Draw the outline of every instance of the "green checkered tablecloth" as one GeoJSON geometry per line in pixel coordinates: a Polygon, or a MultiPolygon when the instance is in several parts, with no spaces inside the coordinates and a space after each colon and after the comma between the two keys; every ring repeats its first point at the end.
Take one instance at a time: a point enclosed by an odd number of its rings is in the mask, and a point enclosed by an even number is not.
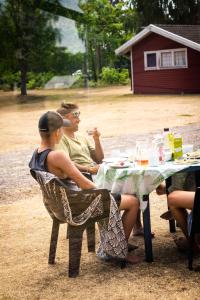
{"type": "Polygon", "coordinates": [[[134,164],[127,168],[114,168],[108,163],[104,163],[101,165],[97,175],[96,175],[94,180],[97,187],[105,188],[109,190],[114,193],[129,194],[136,194],[140,201],[140,207],[143,211],[146,207],[147,203],[143,201],[143,195],[147,195],[157,188],[162,181],[176,173],[185,169],[191,165],[178,165],[171,162],[166,162],[165,164],[154,167],[143,167],[134,165],[134,164]]]}

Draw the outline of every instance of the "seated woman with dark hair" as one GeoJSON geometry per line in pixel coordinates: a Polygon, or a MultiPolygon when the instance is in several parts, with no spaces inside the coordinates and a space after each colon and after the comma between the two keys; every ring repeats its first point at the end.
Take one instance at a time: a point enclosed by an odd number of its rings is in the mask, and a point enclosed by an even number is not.
{"type": "MultiPolygon", "coordinates": [[[[32,158],[29,164],[30,168],[39,170],[49,172],[55,175],[61,179],[65,179],[68,178],[74,181],[78,188],[85,189],[91,189],[96,188],[95,184],[84,176],[82,174],[77,168],[67,155],[62,151],[54,150],[55,145],[59,143],[63,133],[63,126],[69,126],[70,122],[66,120],[63,120],[60,114],[52,111],[48,111],[48,112],[42,115],[39,121],[39,131],[41,138],[41,142],[39,148],[34,151],[32,158]]],[[[128,241],[131,231],[136,220],[137,214],[139,207],[139,201],[135,196],[131,195],[121,195],[113,195],[117,203],[120,210],[124,210],[122,221],[126,240],[128,241]]],[[[127,253],[127,262],[134,264],[140,262],[141,258],[131,253],[127,253]]]]}

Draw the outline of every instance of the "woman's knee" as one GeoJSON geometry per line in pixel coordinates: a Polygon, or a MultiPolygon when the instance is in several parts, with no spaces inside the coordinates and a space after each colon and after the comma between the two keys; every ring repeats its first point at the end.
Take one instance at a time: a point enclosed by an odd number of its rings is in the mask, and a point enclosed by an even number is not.
{"type": "Polygon", "coordinates": [[[175,202],[174,192],[171,192],[168,196],[167,200],[168,198],[168,205],[170,208],[174,206],[175,202]]]}
{"type": "Polygon", "coordinates": [[[122,195],[121,199],[121,203],[120,208],[123,209],[130,209],[128,210],[133,209],[138,210],[139,208],[139,201],[136,196],[130,195],[122,195]]]}
{"type": "Polygon", "coordinates": [[[168,204],[170,208],[181,208],[192,209],[194,200],[194,192],[180,191],[172,191],[168,196],[168,204]]]}

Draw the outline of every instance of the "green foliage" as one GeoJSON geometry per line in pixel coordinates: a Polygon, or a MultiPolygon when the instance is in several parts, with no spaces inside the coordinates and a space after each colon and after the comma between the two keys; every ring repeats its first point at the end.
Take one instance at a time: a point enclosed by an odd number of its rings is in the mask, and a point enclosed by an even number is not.
{"type": "Polygon", "coordinates": [[[32,0],[6,0],[0,8],[0,27],[1,49],[5,50],[0,52],[0,71],[3,75],[7,70],[13,73],[20,72],[21,74],[21,88],[22,94],[26,94],[26,81],[27,72],[32,71],[36,71],[47,63],[49,58],[56,47],[56,42],[59,38],[59,33],[52,25],[52,21],[58,18],[53,15],[45,12],[37,8],[38,1],[32,0]]]}
{"type": "MultiPolygon", "coordinates": [[[[101,80],[96,81],[92,80],[88,80],[88,87],[92,88],[105,86],[114,85],[125,85],[129,83],[129,73],[127,69],[114,69],[116,68],[103,67],[101,75],[101,80]]],[[[77,81],[73,84],[73,88],[80,88],[84,87],[84,79],[82,75],[80,76],[79,76],[77,81]]]]}
{"type": "Polygon", "coordinates": [[[106,83],[107,84],[120,84],[124,85],[128,83],[129,79],[129,74],[127,69],[119,69],[119,70],[112,68],[104,67],[102,70],[102,82],[106,83]]]}
{"type": "MultiPolygon", "coordinates": [[[[51,72],[43,73],[38,73],[28,72],[27,77],[27,88],[30,89],[40,88],[44,87],[45,83],[46,83],[55,75],[51,72]]],[[[20,73],[20,72],[13,73],[11,72],[5,72],[1,79],[2,81],[2,83],[1,88],[4,90],[13,90],[14,87],[20,87],[21,82],[20,73]]]]}
{"type": "MultiPolygon", "coordinates": [[[[95,1],[91,0],[87,0],[89,1],[84,1],[81,7],[84,12],[83,18],[87,28],[80,27],[79,30],[81,37],[86,38],[87,36],[87,46],[88,54],[87,56],[89,64],[88,68],[92,70],[92,79],[97,82],[100,78],[100,75],[102,71],[102,68],[107,66],[111,68],[121,67],[120,63],[121,59],[115,55],[115,49],[117,48],[131,36],[134,34],[133,25],[132,18],[133,20],[133,10],[128,7],[125,3],[125,1],[119,0],[120,1],[98,0],[95,1]],[[126,22],[127,18],[129,21],[129,26],[126,22]]],[[[129,63],[126,59],[126,66],[127,68],[129,63]]]]}
{"type": "Polygon", "coordinates": [[[20,73],[18,72],[14,73],[10,72],[5,72],[1,78],[2,82],[3,82],[2,89],[4,89],[4,91],[6,86],[6,90],[11,90],[14,88],[14,85],[18,86],[20,82],[20,73]]]}
{"type": "Polygon", "coordinates": [[[50,72],[44,73],[36,73],[30,72],[28,73],[27,88],[29,89],[42,88],[54,75],[54,74],[50,72]]]}
{"type": "Polygon", "coordinates": [[[119,73],[119,83],[124,85],[128,84],[129,80],[129,74],[128,69],[121,69],[119,73]]]}
{"type": "Polygon", "coordinates": [[[189,25],[194,24],[200,24],[200,0],[129,0],[129,5],[136,13],[136,31],[138,32],[141,28],[141,26],[146,26],[150,24],[187,24],[189,25]]]}
{"type": "Polygon", "coordinates": [[[77,79],[72,86],[72,88],[80,88],[84,87],[84,83],[83,76],[81,75],[76,77],[78,78],[77,79]]]}

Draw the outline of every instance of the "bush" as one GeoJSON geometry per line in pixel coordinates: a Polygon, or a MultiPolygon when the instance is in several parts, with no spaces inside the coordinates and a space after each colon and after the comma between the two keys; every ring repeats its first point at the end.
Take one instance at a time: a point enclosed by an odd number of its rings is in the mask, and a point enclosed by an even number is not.
{"type": "Polygon", "coordinates": [[[18,72],[14,73],[10,72],[7,72],[3,74],[1,78],[2,79],[2,83],[1,87],[2,89],[7,91],[9,90],[13,90],[14,88],[14,86],[19,86],[20,82],[20,73],[18,72]]]}
{"type": "Polygon", "coordinates": [[[119,72],[119,83],[123,85],[124,85],[128,84],[129,80],[129,74],[128,69],[121,69],[121,72],[119,72]]]}
{"type": "Polygon", "coordinates": [[[55,75],[51,72],[42,73],[38,73],[28,72],[27,81],[27,89],[32,89],[45,87],[43,86],[55,75]]]}
{"type": "MultiPolygon", "coordinates": [[[[43,86],[55,75],[51,72],[41,73],[37,73],[29,72],[27,74],[27,89],[32,89],[45,87],[43,86]]],[[[9,72],[2,74],[1,81],[2,81],[1,86],[2,89],[7,91],[9,90],[13,90],[15,86],[20,87],[21,83],[20,72],[15,73],[9,72]]]]}
{"type": "Polygon", "coordinates": [[[102,82],[103,82],[107,84],[127,84],[129,80],[129,74],[127,69],[121,69],[119,70],[114,68],[104,67],[102,70],[101,79],[102,77],[102,82]]]}
{"type": "Polygon", "coordinates": [[[83,77],[82,75],[80,75],[76,76],[77,80],[73,83],[72,88],[82,88],[84,86],[84,82],[83,77]]]}

